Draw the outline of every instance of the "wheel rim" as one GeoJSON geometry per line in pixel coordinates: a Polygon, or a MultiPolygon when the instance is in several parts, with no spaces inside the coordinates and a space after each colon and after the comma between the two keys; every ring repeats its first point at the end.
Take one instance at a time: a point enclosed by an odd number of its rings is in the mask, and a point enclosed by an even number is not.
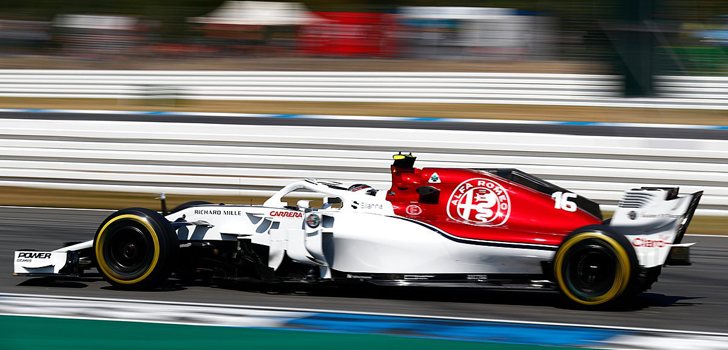
{"type": "Polygon", "coordinates": [[[109,242],[104,251],[106,257],[110,268],[120,275],[130,277],[135,276],[146,269],[151,259],[148,241],[148,237],[138,227],[130,226],[125,226],[113,231],[108,238],[109,242]]]}
{"type": "Polygon", "coordinates": [[[143,282],[154,272],[160,257],[160,247],[156,232],[146,219],[133,214],[123,214],[108,220],[99,230],[95,238],[94,247],[98,269],[105,277],[114,283],[126,285],[135,285],[143,282]]]}
{"type": "Polygon", "coordinates": [[[570,289],[578,296],[582,299],[593,299],[604,295],[612,289],[616,280],[618,265],[616,254],[610,249],[601,244],[589,242],[585,244],[580,245],[573,250],[565,259],[564,271],[567,283],[570,289]]]}
{"type": "Polygon", "coordinates": [[[593,306],[606,303],[615,299],[621,295],[627,287],[631,278],[631,260],[625,248],[615,239],[600,232],[581,232],[566,240],[558,250],[554,259],[555,265],[555,276],[561,291],[571,300],[580,304],[593,306]]]}

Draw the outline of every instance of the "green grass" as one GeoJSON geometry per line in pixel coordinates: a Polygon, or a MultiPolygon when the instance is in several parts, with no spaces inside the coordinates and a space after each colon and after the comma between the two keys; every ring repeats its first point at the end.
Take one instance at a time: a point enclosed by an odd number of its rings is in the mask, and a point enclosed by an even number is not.
{"type": "Polygon", "coordinates": [[[264,350],[273,349],[352,350],[391,349],[404,350],[408,349],[457,350],[479,349],[483,350],[500,349],[523,350],[531,349],[552,350],[565,348],[553,347],[455,341],[407,337],[392,335],[354,334],[212,326],[198,326],[167,324],[155,324],[135,322],[105,321],[15,316],[0,316],[0,349],[7,350],[49,349],[60,350],[66,349],[79,350],[158,350],[162,349],[185,350],[247,349],[264,350]]]}

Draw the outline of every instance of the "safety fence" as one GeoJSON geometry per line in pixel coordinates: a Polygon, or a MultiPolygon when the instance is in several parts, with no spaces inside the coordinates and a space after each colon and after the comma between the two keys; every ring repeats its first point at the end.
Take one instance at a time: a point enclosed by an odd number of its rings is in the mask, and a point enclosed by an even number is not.
{"type": "Polygon", "coordinates": [[[624,190],[640,186],[681,186],[683,192],[706,191],[698,213],[702,215],[728,215],[728,140],[620,137],[512,132],[383,128],[375,127],[335,127],[158,122],[150,121],[99,121],[14,119],[0,118],[0,185],[63,189],[216,195],[267,196],[290,182],[303,178],[316,178],[351,183],[366,183],[381,189],[389,188],[389,167],[393,150],[413,151],[419,157],[417,165],[423,167],[454,167],[477,168],[499,167],[518,168],[593,199],[608,209],[614,207],[624,190]]]}
{"type": "Polygon", "coordinates": [[[665,108],[728,109],[728,78],[663,76],[657,78],[658,98],[621,98],[621,77],[609,75],[569,74],[428,72],[360,72],[216,71],[52,70],[0,70],[0,97],[82,98],[147,99],[239,100],[282,101],[361,102],[436,103],[511,104],[665,108]]]}

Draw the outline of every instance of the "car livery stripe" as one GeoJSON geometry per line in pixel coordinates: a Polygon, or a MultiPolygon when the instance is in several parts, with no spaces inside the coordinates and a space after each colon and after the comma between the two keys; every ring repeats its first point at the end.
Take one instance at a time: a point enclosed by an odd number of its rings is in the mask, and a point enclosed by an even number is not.
{"type": "Polygon", "coordinates": [[[463,238],[455,236],[429,224],[416,220],[399,216],[389,216],[389,217],[414,223],[427,228],[435,232],[448,239],[459,243],[507,248],[541,250],[556,251],[559,246],[511,242],[499,241],[483,240],[463,238]]]}

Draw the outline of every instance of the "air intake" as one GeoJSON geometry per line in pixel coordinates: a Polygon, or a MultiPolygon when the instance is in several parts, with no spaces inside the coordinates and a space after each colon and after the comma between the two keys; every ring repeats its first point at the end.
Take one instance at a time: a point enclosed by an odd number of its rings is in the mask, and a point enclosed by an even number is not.
{"type": "Polygon", "coordinates": [[[643,207],[647,204],[652,201],[656,194],[654,191],[650,191],[640,190],[635,189],[630,191],[626,192],[624,196],[618,205],[621,208],[625,208],[638,209],[643,207]]]}

